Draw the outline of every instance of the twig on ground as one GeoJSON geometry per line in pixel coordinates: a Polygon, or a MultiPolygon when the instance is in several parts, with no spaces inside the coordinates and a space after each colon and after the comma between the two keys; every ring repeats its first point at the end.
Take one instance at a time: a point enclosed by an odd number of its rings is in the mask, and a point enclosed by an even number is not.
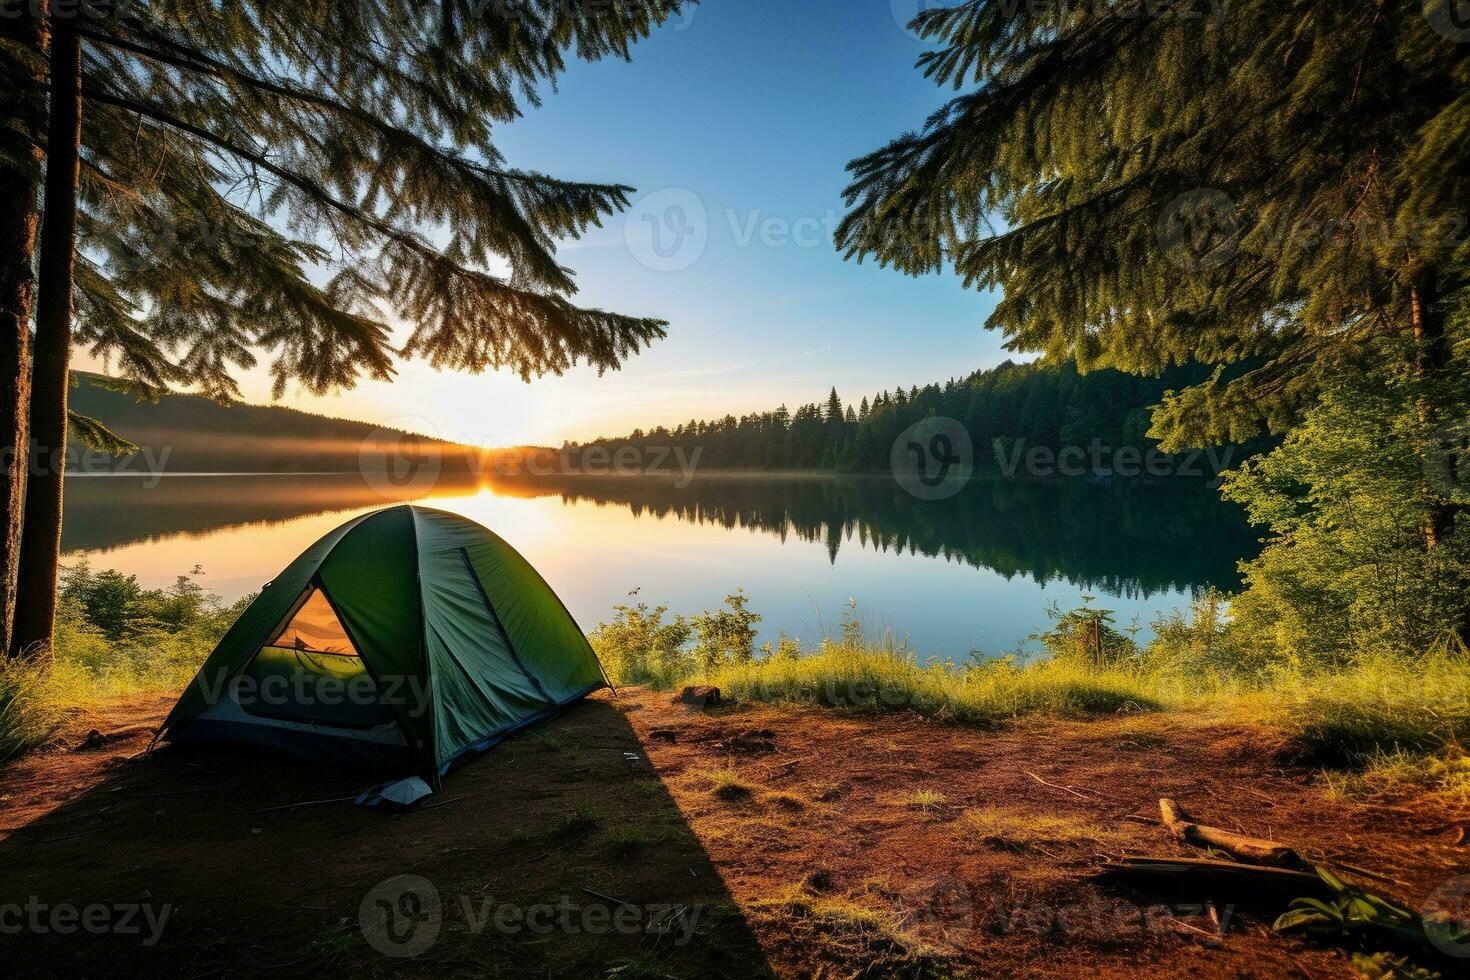
{"type": "Polygon", "coordinates": [[[634,907],[631,903],[599,892],[584,886],[580,888],[581,891],[594,897],[621,907],[634,907]]]}
{"type": "Polygon", "coordinates": [[[353,801],[361,794],[353,795],[339,798],[319,800],[286,804],[265,808],[255,812],[264,813],[301,807],[306,807],[353,801]]]}
{"type": "MultiPolygon", "coordinates": [[[[1090,802],[1096,802],[1095,798],[1083,794],[1076,789],[1047,781],[1030,770],[1023,770],[1024,773],[1039,784],[1065,792],[1077,798],[1090,802]]],[[[1093,793],[1096,798],[1103,798],[1101,794],[1093,793]]]]}

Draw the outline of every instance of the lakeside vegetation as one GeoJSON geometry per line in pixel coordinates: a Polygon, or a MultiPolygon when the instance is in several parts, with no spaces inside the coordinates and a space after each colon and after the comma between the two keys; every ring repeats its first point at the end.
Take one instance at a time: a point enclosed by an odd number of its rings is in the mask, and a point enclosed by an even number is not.
{"type": "MultiPolygon", "coordinates": [[[[833,633],[810,645],[785,635],[757,647],[759,616],[739,590],[721,608],[687,616],[641,602],[624,605],[588,635],[614,683],[671,691],[687,685],[715,684],[728,701],[874,714],[911,712],[943,722],[982,729],[1029,718],[1078,720],[1134,712],[1192,712],[1226,722],[1277,729],[1322,770],[1324,790],[1333,795],[1364,796],[1425,792],[1470,804],[1470,654],[1452,638],[1420,651],[1364,653],[1345,663],[1263,662],[1249,652],[1259,647],[1251,624],[1215,590],[1207,590],[1189,610],[1177,610],[1153,624],[1153,638],[1145,644],[1115,625],[1108,610],[1092,606],[1054,613],[1053,622],[1024,648],[1001,658],[974,656],[962,662],[927,659],[891,634],[869,636],[854,601],[833,633]]],[[[198,583],[198,570],[165,589],[143,590],[133,577],[80,564],[66,569],[55,663],[50,670],[19,662],[0,669],[0,761],[53,740],[71,714],[110,698],[178,689],[187,682],[251,596],[229,605],[198,583]]]]}
{"type": "Polygon", "coordinates": [[[175,692],[187,685],[218,641],[254,596],[227,603],[199,583],[200,569],[179,577],[166,589],[143,589],[134,577],[108,569],[94,570],[84,562],[64,568],[59,595],[54,663],[15,660],[0,665],[0,763],[48,742],[60,731],[69,714],[108,699],[148,692],[175,692]]]}
{"type": "Polygon", "coordinates": [[[645,603],[619,607],[616,618],[599,626],[590,636],[614,682],[672,690],[688,685],[716,685],[729,702],[841,710],[861,714],[907,712],[962,725],[991,726],[1025,718],[1083,719],[1126,712],[1203,711],[1220,720],[1277,729],[1328,772],[1328,784],[1340,792],[1429,791],[1470,803],[1470,655],[1453,638],[1418,653],[1364,655],[1347,665],[1259,664],[1241,655],[1254,645],[1244,622],[1228,617],[1221,594],[1212,591],[1154,624],[1154,639],[1143,645],[1113,627],[1108,611],[1089,607],[1058,614],[1049,631],[1035,635],[1033,649],[997,659],[929,660],[890,636],[866,637],[854,603],[844,617],[840,632],[808,648],[786,635],[757,651],[745,638],[751,612],[738,592],[723,610],[688,618],[645,603]]]}

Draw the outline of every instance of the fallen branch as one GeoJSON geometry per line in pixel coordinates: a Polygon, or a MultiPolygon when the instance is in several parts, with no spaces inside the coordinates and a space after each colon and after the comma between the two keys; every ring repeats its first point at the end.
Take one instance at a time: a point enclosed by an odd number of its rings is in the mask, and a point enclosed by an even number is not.
{"type": "Polygon", "coordinates": [[[1103,864],[1099,871],[1100,877],[1127,880],[1136,884],[1140,880],[1156,885],[1189,891],[1196,895],[1208,893],[1213,897],[1226,892],[1244,903],[1272,900],[1281,904],[1303,896],[1325,894],[1325,885],[1318,875],[1298,870],[1205,859],[1187,859],[1163,857],[1127,857],[1103,864]]]}
{"type": "Polygon", "coordinates": [[[1286,845],[1192,822],[1174,800],[1164,798],[1159,802],[1163,825],[1179,840],[1197,846],[1215,848],[1241,860],[1277,866],[1303,866],[1304,863],[1294,849],[1286,845]]]}

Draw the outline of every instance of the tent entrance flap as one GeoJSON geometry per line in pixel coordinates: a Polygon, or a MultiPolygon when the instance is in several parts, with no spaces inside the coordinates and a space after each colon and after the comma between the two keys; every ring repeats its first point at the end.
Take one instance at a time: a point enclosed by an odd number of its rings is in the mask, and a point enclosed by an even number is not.
{"type": "Polygon", "coordinates": [[[239,693],[241,708],[254,716],[345,729],[367,730],[395,722],[393,713],[383,701],[378,688],[322,587],[314,584],[276,635],[257,651],[244,675],[247,681],[239,693]]]}

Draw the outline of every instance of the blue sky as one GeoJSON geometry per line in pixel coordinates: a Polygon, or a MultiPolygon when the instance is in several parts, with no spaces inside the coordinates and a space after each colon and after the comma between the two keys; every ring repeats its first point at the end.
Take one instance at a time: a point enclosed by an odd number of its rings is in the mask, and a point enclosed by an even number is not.
{"type": "MultiPolygon", "coordinates": [[[[953,275],[910,278],[874,265],[844,261],[831,244],[848,160],[921,123],[947,96],[913,68],[923,46],[900,26],[924,0],[707,0],[635,48],[633,62],[575,63],[539,109],[500,131],[497,142],[511,164],[564,177],[620,182],[638,187],[635,208],[563,250],[562,259],[578,273],[579,303],[668,319],[670,336],[614,374],[583,370],[526,384],[510,376],[455,376],[409,362],[394,385],[369,384],[324,399],[289,393],[286,401],[306,410],[391,423],[461,440],[495,444],[555,441],[819,399],[835,384],[844,397],[956,376],[1004,360],[1000,337],[981,329],[994,298],[964,289],[953,275]]],[[[245,379],[247,400],[269,401],[269,382],[260,371],[245,379]]]]}

